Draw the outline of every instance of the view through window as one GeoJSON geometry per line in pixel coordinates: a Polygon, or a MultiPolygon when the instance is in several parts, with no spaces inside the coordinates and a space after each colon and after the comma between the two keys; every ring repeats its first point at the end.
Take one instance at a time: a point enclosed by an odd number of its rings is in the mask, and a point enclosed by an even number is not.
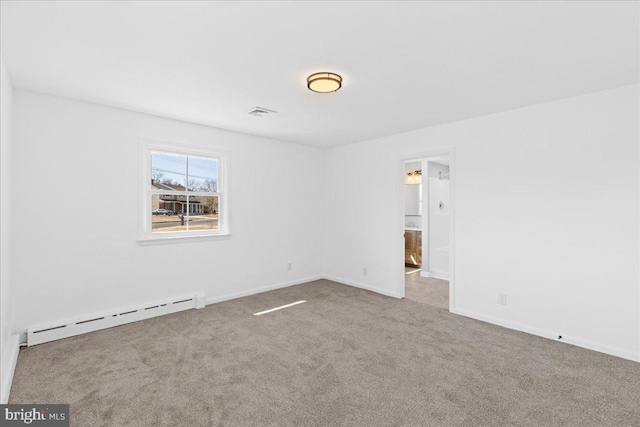
{"type": "Polygon", "coordinates": [[[219,187],[220,165],[219,158],[195,156],[173,153],[153,151],[151,155],[151,181],[150,186],[151,208],[151,233],[202,232],[218,230],[220,225],[220,204],[221,194],[219,187]]]}

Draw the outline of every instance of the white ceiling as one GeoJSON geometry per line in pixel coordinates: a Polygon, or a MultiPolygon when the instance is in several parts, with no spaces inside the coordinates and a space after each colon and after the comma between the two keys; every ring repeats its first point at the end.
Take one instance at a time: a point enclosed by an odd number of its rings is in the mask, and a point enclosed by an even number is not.
{"type": "Polygon", "coordinates": [[[639,82],[639,6],[637,2],[265,2],[1,2],[1,52],[15,87],[78,99],[258,135],[323,147],[330,147],[639,82]],[[338,93],[318,94],[306,90],[306,77],[316,71],[334,71],[344,76],[344,86],[338,93]],[[279,112],[263,118],[246,115],[256,105],[279,112]]]}

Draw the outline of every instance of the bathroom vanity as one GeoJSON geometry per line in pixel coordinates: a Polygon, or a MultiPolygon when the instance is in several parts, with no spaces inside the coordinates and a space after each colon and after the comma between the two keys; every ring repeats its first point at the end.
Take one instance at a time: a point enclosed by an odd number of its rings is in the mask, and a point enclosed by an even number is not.
{"type": "Polygon", "coordinates": [[[422,234],[421,230],[417,229],[405,229],[405,266],[420,267],[422,266],[422,234]]]}

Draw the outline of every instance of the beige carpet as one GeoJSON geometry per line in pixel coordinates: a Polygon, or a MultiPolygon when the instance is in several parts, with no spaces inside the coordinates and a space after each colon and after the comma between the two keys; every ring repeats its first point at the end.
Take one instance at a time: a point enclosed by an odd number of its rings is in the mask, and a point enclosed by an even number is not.
{"type": "Polygon", "coordinates": [[[37,346],[21,350],[11,394],[11,403],[70,403],[72,426],[385,426],[640,426],[640,364],[457,316],[446,311],[407,300],[399,300],[323,280],[261,294],[37,346]],[[309,302],[257,317],[253,313],[300,300],[309,302]]]}
{"type": "Polygon", "coordinates": [[[405,298],[424,304],[430,305],[448,310],[449,308],[449,281],[435,278],[429,278],[421,277],[418,269],[405,267],[405,298]]]}

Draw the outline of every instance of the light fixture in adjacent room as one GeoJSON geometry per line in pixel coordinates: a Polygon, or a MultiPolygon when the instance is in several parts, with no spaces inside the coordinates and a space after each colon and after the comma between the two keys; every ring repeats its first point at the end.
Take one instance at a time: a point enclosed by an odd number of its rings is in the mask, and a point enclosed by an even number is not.
{"type": "Polygon", "coordinates": [[[342,77],[338,74],[327,72],[322,72],[318,73],[311,74],[307,79],[307,86],[309,90],[319,93],[326,93],[335,92],[341,88],[342,84],[342,77]]]}
{"type": "Polygon", "coordinates": [[[422,171],[420,170],[418,171],[408,172],[406,175],[405,180],[405,184],[411,185],[412,184],[421,184],[422,182],[422,171]]]}

